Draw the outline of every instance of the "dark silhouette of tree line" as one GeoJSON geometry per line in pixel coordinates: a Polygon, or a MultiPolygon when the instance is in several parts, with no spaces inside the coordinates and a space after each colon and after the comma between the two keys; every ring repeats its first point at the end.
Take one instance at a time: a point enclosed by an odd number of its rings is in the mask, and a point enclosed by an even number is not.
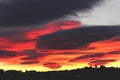
{"type": "Polygon", "coordinates": [[[71,70],[57,71],[42,72],[30,71],[23,72],[21,71],[11,70],[5,71],[1,69],[0,72],[0,80],[120,80],[120,68],[116,68],[112,67],[107,68],[104,66],[102,66],[98,68],[96,67],[94,68],[90,67],[86,67],[84,68],[71,70]]]}

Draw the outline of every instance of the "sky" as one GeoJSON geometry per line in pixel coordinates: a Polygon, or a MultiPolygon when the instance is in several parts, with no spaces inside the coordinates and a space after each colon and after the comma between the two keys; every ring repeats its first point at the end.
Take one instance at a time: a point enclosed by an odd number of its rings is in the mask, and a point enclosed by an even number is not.
{"type": "Polygon", "coordinates": [[[96,25],[120,25],[120,21],[119,23],[120,20],[120,16],[118,16],[120,13],[120,9],[119,11],[120,5],[119,4],[120,0],[104,0],[104,3],[100,5],[102,6],[95,7],[93,11],[90,13],[86,13],[87,17],[82,18],[81,21],[85,23],[83,24],[96,25]],[[97,19],[99,20],[96,20],[97,19]]]}
{"type": "Polygon", "coordinates": [[[95,66],[95,65],[99,66],[104,65],[108,67],[112,66],[115,67],[120,67],[120,21],[120,9],[119,0],[63,0],[0,0],[0,65],[0,69],[9,70],[13,69],[16,70],[23,70],[21,71],[30,70],[43,71],[64,70],[68,70],[86,67],[87,66],[95,66]]]}

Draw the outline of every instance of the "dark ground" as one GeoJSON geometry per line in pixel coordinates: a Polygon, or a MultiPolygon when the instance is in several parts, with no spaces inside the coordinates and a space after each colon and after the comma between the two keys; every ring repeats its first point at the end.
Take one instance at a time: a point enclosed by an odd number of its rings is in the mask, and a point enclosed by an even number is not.
{"type": "Polygon", "coordinates": [[[56,71],[44,72],[28,71],[27,71],[24,73],[20,71],[11,70],[7,71],[0,70],[0,80],[120,80],[120,68],[115,68],[113,67],[107,68],[103,66],[99,67],[101,68],[95,68],[87,67],[80,69],[73,70],[67,71],[68,70],[62,71],[56,71]]]}

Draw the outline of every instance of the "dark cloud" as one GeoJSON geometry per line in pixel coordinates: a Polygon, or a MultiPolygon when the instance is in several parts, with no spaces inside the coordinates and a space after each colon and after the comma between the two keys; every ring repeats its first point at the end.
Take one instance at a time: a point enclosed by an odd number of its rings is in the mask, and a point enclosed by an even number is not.
{"type": "Polygon", "coordinates": [[[29,31],[6,31],[4,32],[0,32],[0,37],[6,39],[10,41],[17,42],[30,42],[35,40],[33,39],[27,39],[26,33],[29,31]]]}
{"type": "Polygon", "coordinates": [[[116,51],[114,51],[106,53],[107,54],[120,54],[120,50],[116,51]]]}
{"type": "Polygon", "coordinates": [[[38,61],[27,61],[29,62],[25,62],[19,63],[25,65],[30,64],[28,65],[32,64],[36,64],[40,62],[38,61]]]}
{"type": "Polygon", "coordinates": [[[22,58],[20,59],[23,60],[35,60],[39,58],[39,56],[35,56],[37,55],[33,56],[30,56],[22,58]]]}
{"type": "Polygon", "coordinates": [[[87,26],[89,27],[84,27],[73,29],[68,30],[60,31],[53,33],[45,35],[39,37],[36,45],[37,48],[46,49],[51,49],[64,50],[68,50],[80,48],[86,48],[86,46],[87,46],[91,43],[99,41],[111,39],[117,36],[120,36],[120,26],[87,26]]]}
{"type": "Polygon", "coordinates": [[[36,53],[36,50],[34,49],[27,49],[25,50],[19,51],[26,55],[25,57],[21,58],[21,60],[28,61],[32,61],[30,60],[35,61],[39,59],[40,60],[44,59],[45,56],[47,56],[47,54],[40,54],[36,53]]]}
{"type": "Polygon", "coordinates": [[[119,36],[115,38],[114,37],[113,41],[120,41],[120,36],[119,36]]]}
{"type": "Polygon", "coordinates": [[[16,37],[20,38],[24,38],[27,37],[23,34],[25,34],[25,31],[3,31],[5,32],[0,32],[0,37],[6,38],[10,39],[9,38],[11,39],[16,37]]]}
{"type": "Polygon", "coordinates": [[[43,59],[46,55],[44,54],[40,54],[36,53],[36,50],[34,49],[29,49],[25,50],[20,51],[27,56],[24,57],[20,59],[23,60],[28,60],[26,61],[31,60],[38,60],[39,58],[39,60],[43,59]]]}
{"type": "Polygon", "coordinates": [[[62,67],[60,64],[53,62],[49,62],[42,65],[45,67],[47,67],[51,69],[58,69],[62,67]]]}
{"type": "Polygon", "coordinates": [[[114,62],[118,60],[115,59],[108,59],[104,60],[100,60],[92,61],[88,64],[91,66],[95,66],[95,65],[99,66],[103,66],[109,63],[110,62],[114,62]]]}
{"type": "Polygon", "coordinates": [[[0,2],[0,25],[1,27],[10,26],[16,26],[25,25],[38,24],[53,20],[65,17],[66,15],[75,14],[75,12],[80,11],[86,11],[90,9],[92,9],[93,6],[98,5],[98,2],[102,0],[9,0],[5,1],[3,0],[1,1],[0,2]]]}
{"type": "Polygon", "coordinates": [[[51,60],[60,61],[70,60],[72,58],[55,58],[51,60]]]}
{"type": "Polygon", "coordinates": [[[93,59],[93,60],[97,58],[97,59],[103,57],[104,55],[105,54],[97,53],[95,54],[89,54],[81,56],[75,58],[70,60],[69,62],[78,62],[82,60],[87,60],[90,59],[88,60],[92,59],[93,59]]]}
{"type": "Polygon", "coordinates": [[[0,51],[0,58],[9,58],[16,57],[19,53],[13,51],[1,50],[0,51]]]}
{"type": "Polygon", "coordinates": [[[30,56],[39,55],[37,54],[35,49],[26,49],[21,51],[19,51],[29,56],[30,56]]]}
{"type": "Polygon", "coordinates": [[[40,59],[38,60],[42,59],[41,60],[47,55],[37,54],[38,55],[35,54],[33,55],[30,56],[30,55],[26,57],[21,58],[21,60],[37,60],[40,59]]]}

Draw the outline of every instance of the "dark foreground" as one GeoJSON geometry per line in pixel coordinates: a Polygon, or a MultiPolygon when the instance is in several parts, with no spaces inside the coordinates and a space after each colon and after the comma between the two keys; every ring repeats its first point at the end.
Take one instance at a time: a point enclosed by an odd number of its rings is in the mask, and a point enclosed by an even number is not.
{"type": "Polygon", "coordinates": [[[11,70],[7,71],[0,70],[0,80],[120,80],[120,69],[118,68],[112,68],[114,67],[108,68],[105,67],[95,68],[86,67],[82,69],[73,70],[69,71],[65,70],[67,71],[58,71],[44,72],[28,71],[27,71],[24,73],[20,71],[11,70]]]}

